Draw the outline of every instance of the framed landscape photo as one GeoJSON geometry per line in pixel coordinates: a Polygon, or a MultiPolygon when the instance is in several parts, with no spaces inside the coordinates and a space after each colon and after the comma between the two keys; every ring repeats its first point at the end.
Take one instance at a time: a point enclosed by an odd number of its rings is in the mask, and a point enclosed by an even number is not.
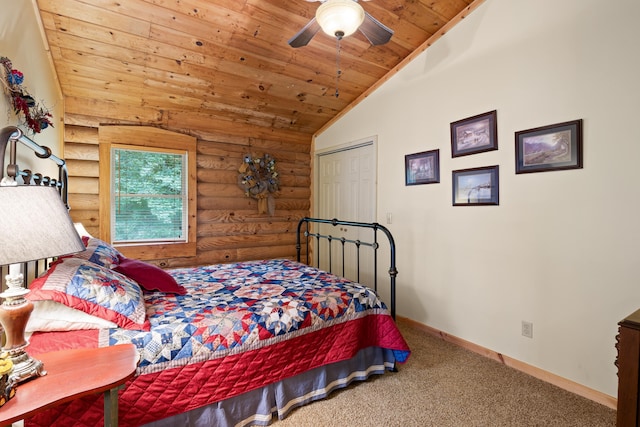
{"type": "Polygon", "coordinates": [[[583,168],[582,119],[545,126],[527,130],[516,132],[515,137],[516,174],[583,168]]]}
{"type": "Polygon", "coordinates": [[[481,114],[454,122],[450,123],[452,157],[456,157],[494,150],[498,150],[497,127],[497,112],[496,110],[481,114]]]}
{"type": "Polygon", "coordinates": [[[405,155],[405,182],[406,186],[413,185],[440,183],[439,157],[439,149],[428,151],[407,155],[405,155]]]}
{"type": "Polygon", "coordinates": [[[452,171],[453,206],[499,205],[499,165],[459,170],[452,171]]]}

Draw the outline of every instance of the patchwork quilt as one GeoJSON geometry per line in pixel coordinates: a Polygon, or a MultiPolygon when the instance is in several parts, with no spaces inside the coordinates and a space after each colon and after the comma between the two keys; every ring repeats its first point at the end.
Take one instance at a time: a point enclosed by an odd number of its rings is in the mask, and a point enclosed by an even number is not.
{"type": "MultiPolygon", "coordinates": [[[[390,350],[399,364],[407,361],[410,351],[384,304],[371,289],[312,267],[288,260],[266,260],[171,270],[170,274],[188,291],[184,296],[146,291],[144,298],[150,331],[118,328],[86,331],[35,333],[30,345],[42,352],[68,346],[106,346],[133,342],[139,350],[140,360],[137,375],[120,393],[120,426],[139,425],[180,413],[247,392],[318,367],[352,358],[360,349],[375,346],[390,350]]],[[[103,408],[100,396],[90,396],[45,412],[27,421],[25,425],[93,426],[101,423],[103,408]]]]}

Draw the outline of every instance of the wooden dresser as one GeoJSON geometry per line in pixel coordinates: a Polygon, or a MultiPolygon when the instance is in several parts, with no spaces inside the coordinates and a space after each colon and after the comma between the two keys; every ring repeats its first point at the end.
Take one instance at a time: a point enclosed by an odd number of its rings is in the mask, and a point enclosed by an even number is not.
{"type": "Polygon", "coordinates": [[[618,368],[618,390],[617,427],[640,426],[640,409],[639,400],[640,370],[640,309],[619,322],[619,332],[616,338],[616,347],[618,351],[618,355],[615,363],[618,368]]]}

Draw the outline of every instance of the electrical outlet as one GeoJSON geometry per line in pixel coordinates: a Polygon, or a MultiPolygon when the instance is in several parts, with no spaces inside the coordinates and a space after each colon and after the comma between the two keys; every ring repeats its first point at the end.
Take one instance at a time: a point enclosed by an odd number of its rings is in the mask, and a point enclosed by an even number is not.
{"type": "Polygon", "coordinates": [[[533,324],[532,322],[528,322],[523,320],[522,323],[522,335],[529,338],[533,338],[533,324]]]}

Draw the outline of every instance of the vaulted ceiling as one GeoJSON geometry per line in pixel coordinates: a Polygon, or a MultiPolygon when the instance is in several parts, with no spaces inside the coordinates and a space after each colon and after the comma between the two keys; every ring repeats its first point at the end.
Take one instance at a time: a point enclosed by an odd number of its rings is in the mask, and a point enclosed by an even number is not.
{"type": "Polygon", "coordinates": [[[101,99],[133,117],[138,110],[153,108],[168,114],[174,111],[228,119],[232,121],[311,134],[316,132],[363,97],[405,60],[422,51],[452,26],[478,6],[484,0],[374,0],[360,3],[366,11],[395,32],[389,43],[373,47],[361,33],[342,39],[338,60],[336,39],[319,32],[307,46],[293,49],[287,42],[313,17],[320,3],[295,0],[36,0],[64,97],[101,99]],[[342,73],[337,80],[338,63],[342,73]]]}

